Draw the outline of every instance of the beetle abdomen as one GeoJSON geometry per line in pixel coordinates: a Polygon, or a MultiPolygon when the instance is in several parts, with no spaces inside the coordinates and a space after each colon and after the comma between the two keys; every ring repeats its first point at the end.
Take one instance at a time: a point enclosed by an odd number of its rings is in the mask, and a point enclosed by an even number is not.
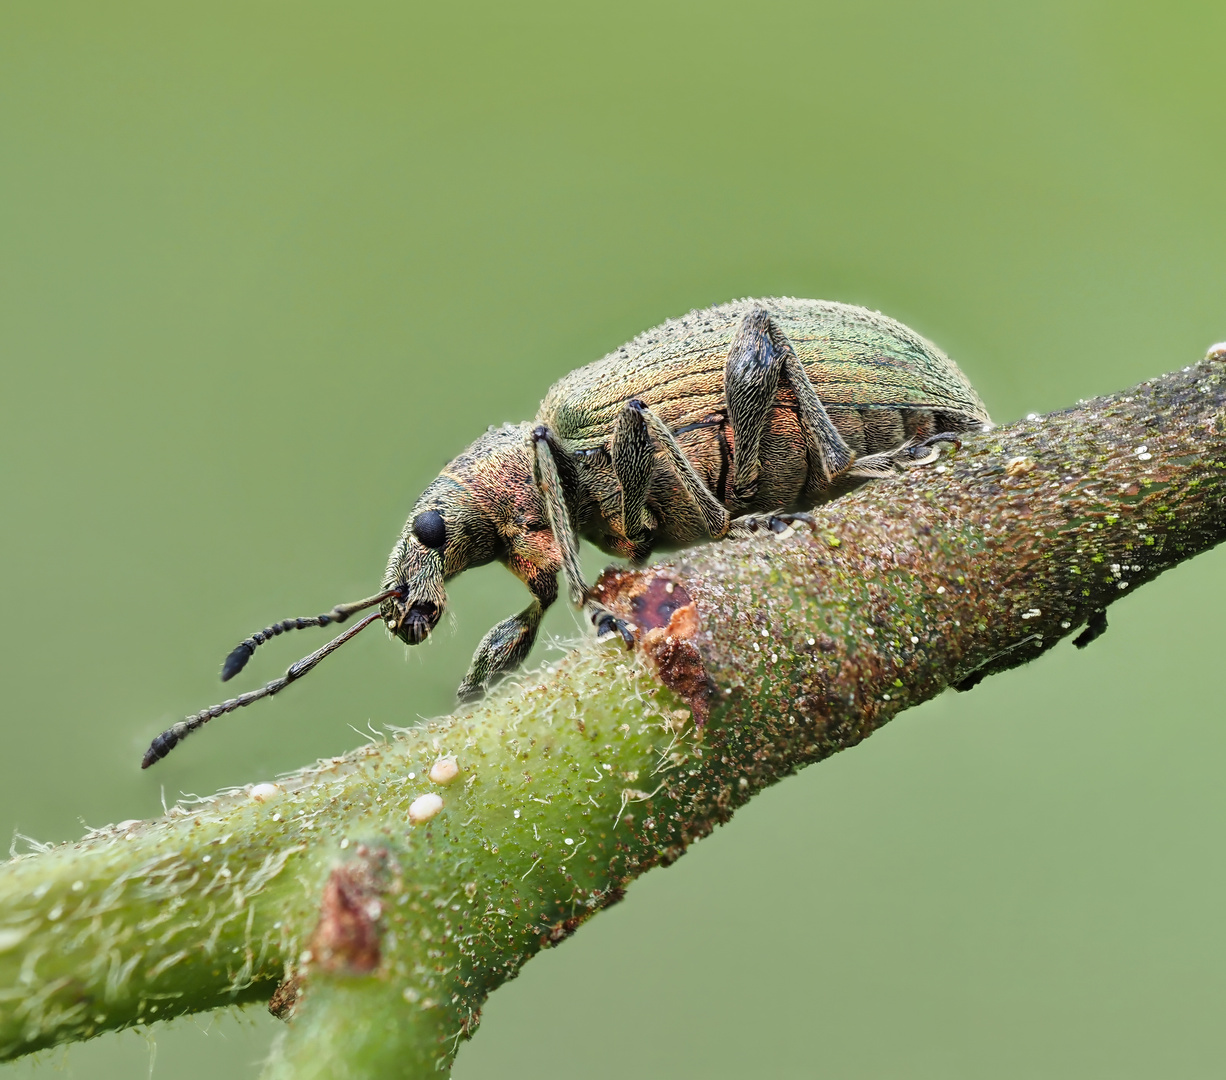
{"type": "MultiPolygon", "coordinates": [[[[781,376],[756,453],[762,467],[746,498],[729,483],[737,462],[736,433],[728,415],[725,388],[729,351],[747,315],[761,308],[787,337],[836,429],[856,457],[888,452],[936,433],[970,431],[989,421],[986,409],[962,372],[941,350],[899,322],[863,308],[817,300],[772,298],[742,300],[695,312],[650,330],[598,361],[574,371],[550,388],[535,421],[550,428],[576,457],[582,471],[571,510],[579,532],[614,554],[620,550],[618,537],[605,531],[620,512],[623,499],[608,456],[618,416],[632,398],[642,402],[673,431],[679,446],[708,490],[733,514],[809,508],[855,488],[862,480],[850,475],[832,479],[812,464],[792,387],[781,376]]],[[[652,519],[653,546],[658,550],[697,542],[707,535],[702,520],[694,515],[680,480],[661,451],[649,487],[646,505],[652,519]]]]}

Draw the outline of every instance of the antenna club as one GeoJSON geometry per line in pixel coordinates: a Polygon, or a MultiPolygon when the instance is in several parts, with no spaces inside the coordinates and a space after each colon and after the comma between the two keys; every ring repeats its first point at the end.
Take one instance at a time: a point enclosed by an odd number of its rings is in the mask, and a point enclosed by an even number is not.
{"type": "MultiPolygon", "coordinates": [[[[266,697],[270,697],[310,671],[322,660],[374,622],[382,619],[381,613],[377,611],[368,615],[319,649],[291,665],[284,675],[261,688],[241,694],[184,719],[154,738],[142,760],[141,769],[146,769],[169,754],[180,741],[207,722],[266,697]]],[[[254,635],[235,649],[227,659],[223,674],[225,678],[241,669],[262,639],[254,635]]],[[[287,620],[279,625],[285,628],[296,628],[296,624],[321,625],[317,618],[310,620],[287,620]]],[[[369,607],[387,597],[382,595],[365,602],[361,605],[369,607]]]]}
{"type": "Polygon", "coordinates": [[[157,736],[153,739],[142,760],[141,769],[146,769],[167,756],[170,752],[190,731],[189,725],[185,722],[180,722],[157,736]]]}
{"type": "Polygon", "coordinates": [[[221,681],[226,682],[242,671],[257,648],[274,637],[289,631],[315,627],[324,627],[345,622],[351,614],[383,602],[390,597],[402,595],[402,587],[396,587],[359,601],[335,606],[330,612],[311,617],[288,618],[272,624],[256,632],[233,649],[222,664],[221,681]]]}
{"type": "Polygon", "coordinates": [[[242,671],[254,652],[254,648],[244,641],[234,648],[224,661],[221,676],[223,682],[228,681],[242,671]]]}

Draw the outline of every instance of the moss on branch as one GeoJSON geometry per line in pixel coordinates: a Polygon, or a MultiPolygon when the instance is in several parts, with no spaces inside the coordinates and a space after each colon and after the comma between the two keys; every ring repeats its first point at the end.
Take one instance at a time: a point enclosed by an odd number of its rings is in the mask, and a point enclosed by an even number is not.
{"type": "Polygon", "coordinates": [[[446,1072],[460,1042],[475,1031],[485,997],[539,950],[560,942],[647,868],[674,860],[765,785],[865,738],[905,707],[1033,658],[1092,621],[1118,597],[1222,539],[1226,528],[1226,365],[1213,356],[1191,368],[1070,410],[966,439],[962,450],[894,482],[878,482],[814,513],[815,525],[757,541],[711,545],[642,571],[610,571],[600,580],[604,601],[640,626],[638,649],[589,641],[565,659],[505,687],[483,704],[269,784],[175,808],[163,819],[117,826],[0,866],[0,1059],[109,1030],[230,1003],[270,998],[290,1023],[267,1076],[416,1076],[446,1072]]]}

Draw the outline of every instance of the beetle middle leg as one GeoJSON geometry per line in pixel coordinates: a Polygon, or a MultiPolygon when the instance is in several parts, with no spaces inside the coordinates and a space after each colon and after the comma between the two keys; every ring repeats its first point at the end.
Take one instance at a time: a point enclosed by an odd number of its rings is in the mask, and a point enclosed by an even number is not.
{"type": "Polygon", "coordinates": [[[616,615],[592,596],[592,591],[582,578],[578,541],[568,512],[565,486],[576,482],[570,470],[563,474],[558,465],[558,457],[567,453],[547,427],[539,426],[531,432],[535,449],[536,479],[544,498],[552,531],[561,555],[561,567],[572,603],[583,610],[601,636],[614,632],[619,633],[628,646],[633,646],[635,640],[632,625],[616,615]]]}
{"type": "Polygon", "coordinates": [[[611,523],[632,543],[640,545],[639,559],[650,554],[650,536],[647,526],[646,498],[656,464],[657,449],[663,451],[672,470],[711,539],[722,539],[728,531],[731,516],[696,471],[667,425],[641,401],[633,398],[625,405],[616,422],[612,442],[612,464],[622,495],[622,520],[611,523]]]}

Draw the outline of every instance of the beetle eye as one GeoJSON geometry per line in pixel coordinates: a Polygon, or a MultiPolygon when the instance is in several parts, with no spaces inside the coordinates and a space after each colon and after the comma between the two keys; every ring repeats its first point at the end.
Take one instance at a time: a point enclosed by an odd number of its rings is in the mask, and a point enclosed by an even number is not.
{"type": "Polygon", "coordinates": [[[418,515],[413,521],[412,530],[416,538],[425,546],[432,549],[439,549],[443,547],[446,541],[446,525],[442,516],[438,511],[430,510],[418,515]]]}

